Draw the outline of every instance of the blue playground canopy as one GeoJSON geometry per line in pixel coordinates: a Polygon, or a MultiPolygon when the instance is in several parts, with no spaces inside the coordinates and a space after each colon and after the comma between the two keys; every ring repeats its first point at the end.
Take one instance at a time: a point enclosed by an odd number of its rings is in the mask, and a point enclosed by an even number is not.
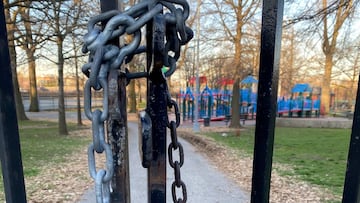
{"type": "Polygon", "coordinates": [[[306,83],[302,84],[297,84],[292,88],[291,92],[293,93],[297,93],[310,92],[312,91],[312,89],[310,85],[306,83]]]}
{"type": "Polygon", "coordinates": [[[252,76],[248,76],[242,80],[241,83],[242,84],[247,84],[258,83],[258,80],[256,79],[252,76]]]}

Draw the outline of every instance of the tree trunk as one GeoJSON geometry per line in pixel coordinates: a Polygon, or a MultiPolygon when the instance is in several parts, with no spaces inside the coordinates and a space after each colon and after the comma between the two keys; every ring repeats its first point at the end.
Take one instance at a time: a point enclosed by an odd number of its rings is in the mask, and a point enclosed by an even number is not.
{"type": "Polygon", "coordinates": [[[325,60],[325,71],[322,83],[321,100],[321,105],[324,110],[325,111],[323,112],[326,116],[329,112],[330,108],[330,98],[331,92],[330,88],[331,82],[331,75],[333,63],[333,54],[327,54],[325,60]]]}
{"type": "Polygon", "coordinates": [[[140,79],[136,80],[137,81],[138,91],[139,89],[138,93],[139,99],[139,103],[142,103],[142,98],[140,88],[141,90],[141,83],[140,79]]]}
{"type": "MultiPolygon", "coordinates": [[[[330,26],[327,21],[329,16],[327,12],[324,12],[325,14],[323,18],[324,29],[323,30],[323,45],[322,49],[325,56],[325,65],[324,76],[322,86],[321,105],[323,109],[323,114],[328,115],[330,108],[330,100],[331,96],[330,93],[331,77],[333,62],[333,57],[336,51],[337,38],[339,35],[339,31],[343,25],[345,21],[354,11],[353,1],[351,0],[346,1],[347,3],[346,5],[344,0],[340,0],[337,5],[345,5],[343,6],[339,6],[336,11],[335,21],[330,26]],[[333,29],[328,28],[333,25],[333,29]]],[[[324,10],[328,5],[328,0],[323,0],[322,2],[324,10]]]]}
{"type": "Polygon", "coordinates": [[[63,46],[63,41],[61,36],[58,36],[58,44],[57,42],[58,50],[58,86],[59,90],[58,97],[58,104],[59,120],[59,124],[58,122],[59,128],[59,134],[62,135],[68,135],[68,131],[67,129],[65,111],[64,90],[64,86],[63,71],[64,65],[63,46]]]}
{"type": "Polygon", "coordinates": [[[14,89],[14,93],[16,109],[17,119],[20,120],[29,120],[25,113],[22,97],[19,89],[19,85],[17,75],[16,55],[15,47],[13,41],[11,43],[9,40],[9,50],[11,63],[12,79],[14,89]]]}
{"type": "Polygon", "coordinates": [[[75,50],[75,66],[76,80],[76,84],[77,100],[77,125],[79,126],[83,125],[82,120],[81,114],[81,110],[80,93],[81,93],[80,90],[79,78],[78,69],[78,58],[75,50]]]}
{"type": "Polygon", "coordinates": [[[21,47],[25,50],[27,58],[29,75],[30,89],[30,102],[29,111],[32,112],[38,112],[39,110],[39,105],[37,88],[36,77],[36,73],[35,54],[36,46],[34,42],[33,34],[34,34],[31,23],[30,12],[31,1],[25,1],[23,6],[25,6],[20,10],[22,18],[22,19],[24,23],[25,33],[25,38],[21,47]]]}
{"type": "Polygon", "coordinates": [[[137,106],[136,99],[135,82],[136,82],[135,80],[131,80],[130,84],[129,85],[129,108],[130,106],[129,112],[131,113],[135,113],[137,111],[136,106],[137,106]]]}
{"type": "Polygon", "coordinates": [[[77,107],[77,124],[78,126],[82,126],[83,125],[82,121],[81,112],[80,91],[79,77],[78,68],[79,68],[78,64],[78,60],[77,47],[75,39],[77,37],[74,35],[73,34],[72,38],[74,54],[75,68],[76,85],[77,107]]]}
{"type": "Polygon", "coordinates": [[[26,52],[28,60],[29,77],[30,85],[30,102],[29,111],[32,112],[39,112],[39,107],[38,96],[36,80],[36,67],[34,54],[31,50],[27,49],[26,52]]]}
{"type": "Polygon", "coordinates": [[[228,127],[235,128],[239,128],[241,127],[240,122],[240,112],[239,105],[240,95],[239,91],[240,87],[239,87],[241,71],[241,65],[240,67],[241,62],[242,46],[241,42],[242,36],[242,25],[244,24],[239,23],[238,22],[236,32],[237,30],[235,41],[235,48],[234,63],[234,67],[233,76],[235,81],[233,85],[233,89],[231,105],[231,119],[230,126],[228,127]]]}
{"type": "MultiPolygon", "coordinates": [[[[26,116],[22,99],[21,94],[19,88],[19,86],[17,74],[16,53],[14,39],[14,31],[15,29],[13,24],[14,22],[9,23],[11,24],[7,24],[8,35],[8,39],[10,59],[11,64],[12,80],[13,85],[14,89],[14,93],[16,109],[17,119],[20,120],[28,120],[27,116],[26,116]]],[[[5,15],[7,19],[12,20],[9,11],[9,9],[5,9],[5,15]]],[[[5,5],[9,2],[5,1],[5,5]]]]}
{"type": "Polygon", "coordinates": [[[240,82],[239,78],[237,78],[234,83],[233,88],[233,93],[231,104],[232,110],[231,108],[231,112],[232,118],[229,127],[232,128],[239,128],[241,127],[240,122],[240,116],[239,111],[240,113],[239,104],[240,93],[239,90],[239,82],[240,82]]]}

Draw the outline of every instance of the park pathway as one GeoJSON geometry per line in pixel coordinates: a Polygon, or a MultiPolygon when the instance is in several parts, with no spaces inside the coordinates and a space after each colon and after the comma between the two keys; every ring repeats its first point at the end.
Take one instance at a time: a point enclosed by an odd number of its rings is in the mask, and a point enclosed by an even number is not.
{"type": "MultiPolygon", "coordinates": [[[[181,169],[181,177],[187,186],[188,200],[189,203],[200,203],[204,202],[209,203],[236,203],[249,202],[249,195],[242,190],[232,181],[223,174],[214,168],[205,157],[198,153],[194,147],[183,139],[179,141],[183,144],[185,155],[185,161],[183,166],[181,169]]],[[[129,122],[129,155],[130,161],[131,203],[142,203],[147,202],[145,199],[147,195],[147,173],[146,169],[142,168],[138,148],[138,127],[136,122],[129,122]]],[[[93,189],[85,192],[79,203],[95,203],[95,194],[93,189]]],[[[168,183],[171,184],[174,176],[173,171],[168,165],[167,171],[168,183]]],[[[168,184],[167,190],[167,202],[172,202],[170,187],[168,184]]]]}
{"type": "MultiPolygon", "coordinates": [[[[179,138],[184,147],[185,155],[185,162],[182,168],[182,180],[187,184],[188,200],[189,203],[200,203],[204,202],[215,203],[236,203],[249,202],[250,195],[239,188],[238,184],[246,188],[251,188],[251,179],[251,171],[247,171],[252,167],[252,161],[247,158],[242,158],[234,162],[231,153],[225,153],[219,158],[214,154],[211,163],[194,147],[184,140],[179,138]],[[227,178],[220,170],[220,169],[232,174],[232,179],[227,178]],[[236,171],[231,170],[232,167],[236,167],[236,171]],[[214,160],[216,165],[212,166],[214,160]],[[231,165],[225,164],[231,162],[231,165]]],[[[337,200],[341,199],[328,191],[302,181],[282,177],[275,171],[272,172],[272,188],[270,196],[272,202],[323,202],[337,200]]],[[[128,114],[129,126],[130,168],[131,196],[132,203],[140,203],[147,202],[146,177],[148,172],[140,165],[140,158],[138,150],[138,137],[137,118],[136,114],[128,114]]],[[[328,126],[335,124],[339,127],[344,128],[345,124],[351,123],[351,120],[344,118],[335,118],[328,117],[324,118],[277,118],[277,126],[291,126],[294,121],[299,125],[321,127],[328,126]],[[340,125],[339,123],[345,123],[340,125]]],[[[44,111],[40,112],[27,112],[28,117],[33,120],[46,120],[57,121],[58,112],[52,111],[44,111]]],[[[81,200],[76,203],[95,203],[95,199],[94,190],[88,190],[85,188],[93,188],[93,184],[86,183],[87,187],[78,188],[78,194],[84,193],[81,200]]],[[[202,127],[201,130],[214,130],[225,126],[225,122],[221,121],[217,122],[210,122],[210,128],[202,127]]],[[[76,112],[66,112],[67,120],[72,122],[76,122],[76,112]]],[[[188,121],[183,121],[180,127],[190,131],[194,124],[188,121]]],[[[167,179],[170,184],[173,180],[173,170],[168,167],[167,179]]],[[[170,191],[170,185],[167,186],[167,202],[172,202],[170,191]]],[[[255,126],[255,121],[251,120],[244,123],[248,126],[255,126]]],[[[89,126],[90,123],[83,114],[83,122],[89,126]]]]}

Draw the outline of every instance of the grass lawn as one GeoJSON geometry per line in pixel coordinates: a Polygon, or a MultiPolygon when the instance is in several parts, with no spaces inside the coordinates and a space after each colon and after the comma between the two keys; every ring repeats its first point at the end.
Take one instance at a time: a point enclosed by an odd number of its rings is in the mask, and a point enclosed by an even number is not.
{"type": "MultiPolygon", "coordinates": [[[[69,136],[59,136],[58,133],[57,123],[40,121],[25,121],[19,123],[20,143],[21,141],[22,158],[25,178],[38,175],[45,166],[55,164],[59,164],[66,161],[65,157],[77,150],[89,144],[91,137],[69,136]]],[[[0,186],[0,200],[1,202],[4,198],[3,190],[4,192],[2,176],[0,176],[1,183],[0,186]]],[[[72,131],[77,129],[76,124],[68,124],[68,130],[72,131]]]]}
{"type": "MultiPolygon", "coordinates": [[[[347,158],[351,129],[345,129],[289,128],[283,128],[277,127],[275,132],[274,155],[273,161],[293,166],[293,171],[280,171],[280,174],[294,176],[309,182],[329,189],[338,195],[342,195],[344,181],[347,158]]],[[[228,136],[222,136],[218,133],[209,133],[208,135],[219,142],[236,149],[252,155],[254,143],[254,128],[247,128],[246,131],[242,131],[240,136],[237,137],[231,134],[228,136]]]]}

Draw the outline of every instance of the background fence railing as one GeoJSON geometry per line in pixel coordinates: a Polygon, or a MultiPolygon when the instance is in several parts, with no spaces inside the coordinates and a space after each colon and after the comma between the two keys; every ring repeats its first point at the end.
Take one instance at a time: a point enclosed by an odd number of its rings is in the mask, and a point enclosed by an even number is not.
{"type": "MultiPolygon", "coordinates": [[[[40,111],[48,111],[57,110],[58,108],[58,97],[57,93],[54,93],[51,92],[47,93],[40,93],[38,96],[39,103],[39,107],[40,111]]],[[[77,98],[76,94],[71,93],[67,93],[64,98],[65,102],[65,108],[68,109],[76,109],[77,107],[77,98]]],[[[92,101],[94,106],[102,106],[102,98],[103,98],[101,93],[94,93],[92,99],[93,97],[92,101]]],[[[30,99],[29,94],[23,93],[22,94],[22,98],[25,111],[29,110],[30,103],[30,99]]],[[[83,108],[84,103],[83,96],[84,95],[81,95],[80,100],[80,107],[83,108]]]]}

